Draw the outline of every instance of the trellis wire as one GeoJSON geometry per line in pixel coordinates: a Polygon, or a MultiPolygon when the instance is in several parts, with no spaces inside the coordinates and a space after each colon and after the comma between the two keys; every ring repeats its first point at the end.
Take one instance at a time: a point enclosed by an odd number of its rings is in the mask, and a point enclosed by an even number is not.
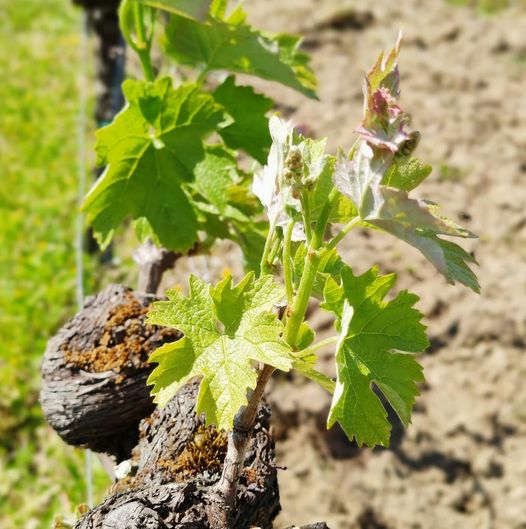
{"type": "MultiPolygon", "coordinates": [[[[86,70],[88,58],[88,12],[84,10],[81,19],[80,37],[79,41],[78,89],[79,106],[77,124],[78,158],[78,207],[76,220],[75,241],[76,276],[76,298],[78,310],[82,310],[84,303],[84,275],[83,252],[84,226],[84,217],[80,210],[80,206],[84,198],[86,185],[86,148],[87,96],[87,74],[86,70]]],[[[85,459],[86,502],[89,506],[93,506],[93,473],[92,454],[90,450],[85,450],[85,459]]]]}

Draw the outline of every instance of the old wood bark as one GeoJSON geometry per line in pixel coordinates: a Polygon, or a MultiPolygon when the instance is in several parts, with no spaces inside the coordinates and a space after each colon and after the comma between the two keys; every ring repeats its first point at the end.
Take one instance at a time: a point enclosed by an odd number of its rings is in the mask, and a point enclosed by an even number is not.
{"type": "MultiPolygon", "coordinates": [[[[226,448],[226,436],[212,428],[205,426],[203,417],[195,414],[195,404],[198,385],[194,383],[184,387],[164,409],[155,411],[151,416],[141,422],[139,443],[133,452],[132,462],[136,475],[124,477],[115,487],[116,491],[101,504],[86,515],[77,524],[76,529],[162,529],[215,529],[214,495],[210,491],[220,478],[222,462],[226,448]]],[[[251,442],[245,458],[237,496],[237,507],[231,521],[231,529],[244,529],[254,526],[264,529],[270,529],[274,518],[280,510],[277,474],[274,457],[274,444],[269,429],[270,409],[263,405],[259,411],[251,442]]]]}
{"type": "Polygon", "coordinates": [[[49,341],[42,364],[42,387],[40,399],[45,416],[48,422],[67,443],[114,455],[117,460],[126,459],[137,440],[137,427],[140,420],[150,414],[155,409],[145,382],[152,368],[147,362],[148,355],[165,342],[173,341],[180,336],[177,332],[145,325],[145,309],[154,298],[150,296],[138,296],[122,285],[110,285],[98,295],[87,298],[83,309],[49,341]]]}
{"type": "MultiPolygon", "coordinates": [[[[145,324],[146,308],[156,297],[136,294],[122,285],[111,285],[97,295],[87,299],[84,308],[49,341],[42,365],[43,384],[40,398],[47,420],[67,443],[112,455],[114,463],[122,463],[130,471],[112,487],[107,498],[78,521],[76,529],[224,529],[223,502],[218,501],[217,492],[227,446],[227,435],[205,425],[203,416],[196,416],[197,382],[184,386],[164,409],[155,409],[145,382],[152,368],[147,362],[148,355],[162,344],[180,338],[179,332],[145,324]]],[[[280,508],[273,437],[270,430],[268,406],[262,404],[257,411],[256,420],[245,455],[239,468],[239,484],[234,508],[230,514],[229,529],[270,528],[280,508]]],[[[327,529],[323,524],[304,529],[327,529]]]]}

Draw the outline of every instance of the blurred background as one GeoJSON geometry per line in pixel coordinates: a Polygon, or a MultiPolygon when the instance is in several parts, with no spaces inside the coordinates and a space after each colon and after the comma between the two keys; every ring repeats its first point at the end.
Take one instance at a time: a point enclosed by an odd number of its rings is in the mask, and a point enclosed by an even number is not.
{"type": "MultiPolygon", "coordinates": [[[[521,0],[375,0],[253,0],[245,2],[251,22],[265,30],[301,33],[319,79],[320,102],[307,100],[292,92],[269,84],[256,83],[279,102],[281,111],[314,136],[329,136],[329,150],[350,146],[362,110],[361,80],[380,50],[391,47],[400,28],[405,36],[400,62],[403,107],[413,115],[412,126],[423,134],[417,155],[435,168],[417,195],[440,203],[447,214],[481,237],[464,245],[480,262],[481,297],[459,286],[450,286],[411,248],[379,234],[354,233],[344,244],[346,259],[359,273],[377,262],[383,272],[399,272],[399,286],[418,293],[432,345],[421,357],[427,378],[409,430],[394,429],[391,449],[356,449],[338,430],[324,431],[329,396],[303,380],[275,381],[269,395],[275,409],[279,464],[288,468],[280,473],[283,512],[275,527],[325,520],[332,529],[526,529],[526,184],[526,7],[521,0]]],[[[91,167],[96,93],[96,38],[90,37],[87,63],[79,51],[83,31],[82,10],[67,0],[0,0],[0,399],[0,528],[51,528],[55,514],[69,516],[86,498],[84,454],[65,445],[43,421],[38,403],[39,364],[48,338],[76,311],[74,238],[77,207],[79,84],[85,76],[88,93],[86,165],[91,167]]],[[[101,266],[96,258],[86,257],[86,292],[95,292],[110,281],[136,283],[126,233],[116,242],[114,262],[101,266]]],[[[95,500],[101,499],[110,483],[96,459],[94,463],[95,500]]],[[[310,320],[322,333],[331,325],[326,315],[313,312],[310,320]]],[[[202,270],[213,275],[226,264],[218,254],[202,270]]],[[[333,374],[332,358],[322,357],[324,371],[333,374]]]]}

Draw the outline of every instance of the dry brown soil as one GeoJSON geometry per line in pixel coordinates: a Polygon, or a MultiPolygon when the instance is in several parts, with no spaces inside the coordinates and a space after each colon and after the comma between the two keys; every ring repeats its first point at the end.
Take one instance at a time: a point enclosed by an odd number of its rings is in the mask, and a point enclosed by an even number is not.
{"type": "MultiPolygon", "coordinates": [[[[345,259],[358,273],[377,262],[383,271],[400,273],[399,288],[408,288],[421,296],[420,308],[426,316],[432,346],[421,358],[427,378],[416,408],[412,425],[404,432],[396,427],[391,449],[359,449],[348,443],[338,431],[323,432],[329,397],[309,383],[296,379],[292,385],[275,382],[271,399],[288,428],[279,428],[279,463],[289,468],[280,474],[283,510],[276,527],[325,520],[332,529],[526,529],[526,184],[526,13],[513,7],[491,17],[479,15],[474,9],[454,7],[442,0],[389,0],[338,2],[331,0],[254,0],[246,3],[252,21],[272,31],[292,31],[304,34],[320,83],[320,102],[307,100],[292,92],[269,84],[264,87],[283,105],[283,112],[317,136],[328,136],[330,149],[351,146],[361,111],[361,85],[364,71],[373,63],[379,50],[393,45],[400,27],[405,36],[400,63],[403,107],[413,115],[413,127],[423,134],[417,156],[435,166],[434,172],[415,194],[439,202],[450,216],[481,237],[463,245],[478,258],[482,294],[478,296],[462,286],[449,286],[417,252],[392,238],[355,232],[343,245],[345,259]],[[339,18],[351,6],[355,11],[353,15],[339,18]]],[[[327,334],[328,317],[314,312],[312,321],[327,334]]],[[[322,368],[331,373],[334,369],[331,357],[323,357],[322,368]]]]}

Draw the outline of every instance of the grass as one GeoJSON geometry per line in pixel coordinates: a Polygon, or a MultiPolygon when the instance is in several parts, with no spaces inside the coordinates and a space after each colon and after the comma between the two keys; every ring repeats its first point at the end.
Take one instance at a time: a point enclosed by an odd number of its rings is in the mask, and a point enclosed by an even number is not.
{"type": "Polygon", "coordinates": [[[526,3],[525,0],[447,0],[450,4],[458,6],[468,6],[476,9],[477,12],[486,15],[492,15],[500,12],[510,7],[515,6],[526,7],[526,3]]]}
{"type": "MultiPolygon", "coordinates": [[[[5,529],[32,529],[49,528],[56,514],[72,515],[75,505],[85,502],[85,484],[82,452],[66,446],[44,422],[38,405],[39,365],[47,340],[75,310],[75,268],[73,244],[76,209],[77,163],[76,123],[78,108],[76,81],[80,24],[78,11],[66,0],[23,0],[19,2],[0,0],[0,69],[3,75],[0,91],[2,106],[0,125],[1,186],[0,191],[0,409],[0,528],[5,529]]],[[[96,466],[96,490],[101,491],[107,484],[102,469],[96,466]]]]}
{"type": "Polygon", "coordinates": [[[438,171],[438,182],[458,182],[462,180],[466,174],[466,170],[457,166],[444,163],[439,166],[438,171]]]}

